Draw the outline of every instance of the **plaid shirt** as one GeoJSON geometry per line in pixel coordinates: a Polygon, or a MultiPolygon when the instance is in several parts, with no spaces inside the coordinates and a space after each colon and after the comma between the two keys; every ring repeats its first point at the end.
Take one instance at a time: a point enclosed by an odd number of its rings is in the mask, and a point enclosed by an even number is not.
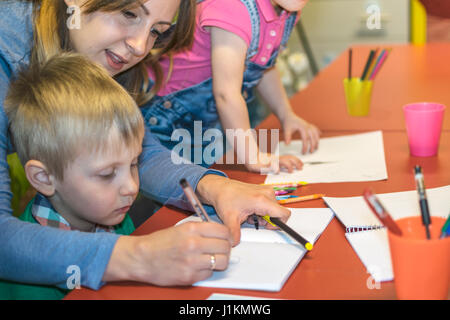
{"type": "MultiPolygon", "coordinates": [[[[33,217],[40,225],[44,226],[48,226],[60,229],[67,230],[77,230],[70,225],[61,215],[54,210],[50,202],[46,197],[39,193],[37,193],[35,197],[31,208],[31,212],[33,217]]],[[[115,228],[110,226],[95,225],[95,232],[110,232],[115,233],[115,228]]]]}

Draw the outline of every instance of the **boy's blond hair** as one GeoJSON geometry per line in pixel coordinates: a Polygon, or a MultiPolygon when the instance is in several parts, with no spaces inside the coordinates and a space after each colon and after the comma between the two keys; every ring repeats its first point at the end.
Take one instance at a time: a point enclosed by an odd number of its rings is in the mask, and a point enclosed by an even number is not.
{"type": "Polygon", "coordinates": [[[23,165],[31,159],[41,161],[55,177],[62,180],[64,175],[64,170],[79,154],[82,149],[100,153],[112,144],[109,140],[111,128],[116,127],[124,144],[141,143],[144,132],[144,125],[141,113],[131,96],[100,66],[78,54],[64,53],[51,58],[41,66],[35,64],[30,66],[28,70],[19,74],[10,87],[4,105],[10,124],[10,130],[16,150],[23,165]]]}

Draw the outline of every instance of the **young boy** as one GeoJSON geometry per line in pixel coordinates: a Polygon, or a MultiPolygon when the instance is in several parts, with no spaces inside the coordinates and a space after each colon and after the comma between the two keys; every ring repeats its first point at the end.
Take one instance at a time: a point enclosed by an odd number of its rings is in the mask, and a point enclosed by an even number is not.
{"type": "MultiPolygon", "coordinates": [[[[35,66],[20,75],[11,86],[5,102],[5,110],[10,122],[10,131],[18,154],[30,183],[38,192],[36,196],[28,205],[20,219],[50,227],[85,232],[115,232],[119,234],[131,234],[135,229],[127,212],[139,192],[138,160],[144,135],[144,123],[139,109],[127,92],[100,67],[79,55],[73,54],[64,54],[52,58],[42,66],[35,66]]],[[[0,299],[60,299],[77,284],[70,277],[74,272],[68,272],[67,289],[48,286],[23,284],[0,280],[0,299]]]]}

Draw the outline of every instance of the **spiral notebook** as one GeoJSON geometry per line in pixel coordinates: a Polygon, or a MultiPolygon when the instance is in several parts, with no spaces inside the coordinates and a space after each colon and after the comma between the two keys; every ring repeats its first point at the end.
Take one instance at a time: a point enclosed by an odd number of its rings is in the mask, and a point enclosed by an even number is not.
{"type": "MultiPolygon", "coordinates": [[[[387,232],[386,228],[382,225],[378,219],[371,211],[361,195],[357,197],[324,197],[323,199],[333,211],[337,217],[344,225],[346,229],[346,237],[352,247],[375,281],[380,282],[393,280],[393,276],[387,232]]],[[[416,190],[409,191],[383,194],[377,194],[377,197],[395,221],[396,220],[411,216],[420,216],[420,211],[418,195],[416,190]]],[[[431,215],[433,216],[446,218],[450,209],[450,185],[442,187],[427,189],[428,202],[431,215]]]]}
{"type": "MultiPolygon", "coordinates": [[[[214,271],[212,276],[205,280],[197,282],[193,286],[271,291],[280,291],[284,284],[305,254],[306,250],[287,234],[279,230],[270,230],[262,228],[256,230],[252,224],[244,223],[241,229],[241,240],[239,244],[232,248],[228,268],[223,271],[214,271]]],[[[298,208],[289,208],[292,214],[286,224],[299,233],[311,243],[316,241],[332,219],[334,214],[327,208],[302,209],[298,208]]],[[[179,222],[183,223],[189,221],[201,221],[198,217],[193,215],[179,222]]],[[[213,221],[220,222],[217,216],[210,216],[213,221]]]]}

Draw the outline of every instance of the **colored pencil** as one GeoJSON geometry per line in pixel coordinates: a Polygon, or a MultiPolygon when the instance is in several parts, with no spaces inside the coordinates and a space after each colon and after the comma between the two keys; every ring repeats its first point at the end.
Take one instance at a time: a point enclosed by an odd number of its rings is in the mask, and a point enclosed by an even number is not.
{"type": "Polygon", "coordinates": [[[286,182],[268,183],[263,183],[260,185],[264,185],[269,186],[267,185],[274,186],[297,186],[306,185],[309,183],[302,181],[298,181],[296,182],[286,182]]]}
{"type": "Polygon", "coordinates": [[[281,200],[278,201],[279,204],[283,204],[300,202],[305,201],[317,199],[321,198],[325,196],[324,194],[311,194],[313,195],[302,196],[295,198],[293,198],[281,200]]]}
{"type": "Polygon", "coordinates": [[[348,66],[348,79],[351,80],[352,76],[352,48],[349,49],[349,54],[348,59],[349,57],[348,66]]]}
{"type": "Polygon", "coordinates": [[[375,67],[378,61],[377,55],[378,55],[379,48],[376,48],[373,58],[368,70],[367,75],[368,75],[367,78],[369,80],[371,73],[372,75],[373,70],[375,67]]]}
{"type": "Polygon", "coordinates": [[[380,60],[375,67],[369,79],[369,80],[373,80],[376,76],[380,70],[382,66],[386,60],[388,56],[390,50],[385,50],[383,56],[380,57],[380,60]]]}
{"type": "Polygon", "coordinates": [[[284,195],[290,193],[294,192],[293,191],[283,190],[276,190],[275,192],[275,196],[284,195]]]}
{"type": "Polygon", "coordinates": [[[363,73],[361,77],[361,81],[364,81],[368,71],[369,67],[372,62],[374,55],[375,51],[373,50],[371,50],[368,57],[363,73]]]}
{"type": "Polygon", "coordinates": [[[284,190],[287,191],[291,190],[295,190],[298,188],[296,187],[274,187],[272,188],[276,191],[284,190]]]}
{"type": "Polygon", "coordinates": [[[450,214],[449,214],[446,221],[441,230],[440,240],[450,235],[450,214]]]}
{"type": "Polygon", "coordinates": [[[291,195],[279,195],[281,196],[276,196],[276,200],[282,200],[292,198],[296,198],[299,196],[291,195]]]}
{"type": "Polygon", "coordinates": [[[373,70],[370,72],[369,76],[369,80],[372,79],[373,73],[374,71],[377,67],[380,62],[381,58],[385,55],[386,51],[386,49],[383,49],[376,60],[373,70]]]}
{"type": "Polygon", "coordinates": [[[295,184],[287,184],[285,185],[273,185],[273,188],[292,188],[290,187],[296,188],[300,186],[301,185],[295,184]]]}

